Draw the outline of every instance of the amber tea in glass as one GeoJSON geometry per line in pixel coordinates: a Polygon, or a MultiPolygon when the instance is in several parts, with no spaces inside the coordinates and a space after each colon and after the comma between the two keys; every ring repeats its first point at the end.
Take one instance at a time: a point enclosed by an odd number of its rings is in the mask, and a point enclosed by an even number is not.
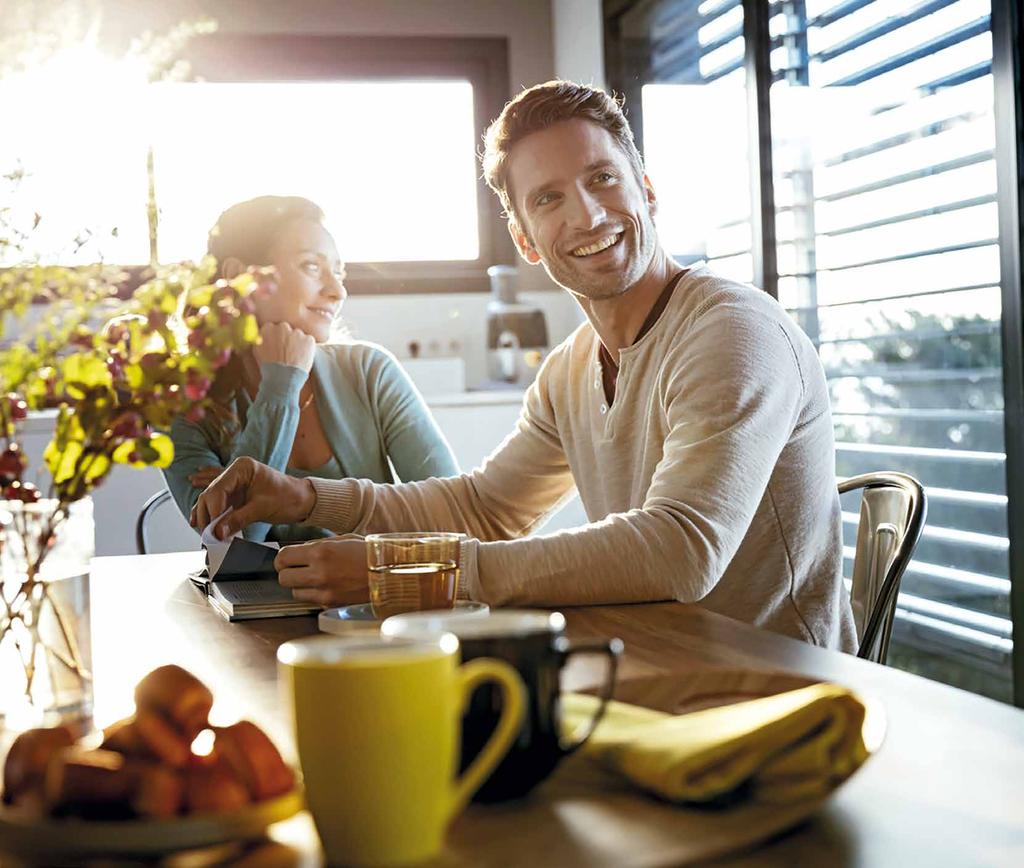
{"type": "Polygon", "coordinates": [[[464,535],[453,533],[391,533],[368,535],[367,543],[370,600],[375,616],[381,619],[411,611],[453,608],[457,597],[459,581],[459,547],[464,535]]]}

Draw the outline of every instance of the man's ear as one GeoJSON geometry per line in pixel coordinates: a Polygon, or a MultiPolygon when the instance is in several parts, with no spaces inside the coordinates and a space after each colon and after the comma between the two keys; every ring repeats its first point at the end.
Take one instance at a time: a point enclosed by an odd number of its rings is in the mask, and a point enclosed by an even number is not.
{"type": "Polygon", "coordinates": [[[656,216],[658,207],[657,197],[652,184],[648,176],[644,173],[643,180],[644,189],[650,213],[652,217],[656,216]]]}
{"type": "Polygon", "coordinates": [[[244,264],[237,257],[227,257],[221,264],[221,274],[224,279],[231,280],[245,270],[244,264]]]}
{"type": "Polygon", "coordinates": [[[529,264],[534,265],[540,263],[541,259],[528,236],[522,231],[516,219],[510,217],[507,222],[508,230],[520,254],[529,264]]]}

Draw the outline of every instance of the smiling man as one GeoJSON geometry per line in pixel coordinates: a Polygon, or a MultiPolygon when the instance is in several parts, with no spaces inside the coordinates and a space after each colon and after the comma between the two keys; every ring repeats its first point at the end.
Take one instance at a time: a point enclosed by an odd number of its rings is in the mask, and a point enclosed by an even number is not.
{"type": "MultiPolygon", "coordinates": [[[[488,131],[483,173],[506,209],[510,231],[525,261],[543,266],[578,301],[588,320],[551,353],[528,392],[517,428],[477,470],[461,476],[385,487],[362,480],[293,480],[251,461],[236,462],[200,497],[192,522],[201,526],[232,503],[238,508],[223,524],[227,533],[256,520],[309,522],[345,534],[418,529],[463,531],[462,576],[470,596],[494,604],[560,605],[680,600],[817,644],[853,651],[856,641],[850,605],[841,577],[841,518],[834,473],[834,444],[825,379],[813,345],[772,298],[757,289],[721,278],[706,267],[683,269],[660,246],[654,223],[658,202],[619,104],[599,89],[552,81],[523,92],[507,106],[488,131]],[[591,523],[547,536],[528,534],[577,489],[591,523]]],[[[302,598],[332,605],[366,598],[366,546],[359,540],[329,540],[285,548],[277,558],[280,581],[302,598]]]]}

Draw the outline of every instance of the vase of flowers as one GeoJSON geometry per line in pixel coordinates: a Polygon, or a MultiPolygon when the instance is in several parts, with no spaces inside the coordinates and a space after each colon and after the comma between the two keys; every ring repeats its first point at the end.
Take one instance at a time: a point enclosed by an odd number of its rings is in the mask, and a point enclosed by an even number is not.
{"type": "Polygon", "coordinates": [[[119,275],[97,266],[83,269],[34,266],[0,272],[0,337],[40,300],[48,305],[41,323],[0,350],[0,729],[76,721],[87,724],[92,709],[88,624],[88,565],[93,546],[90,492],[102,483],[116,463],[137,467],[167,467],[173,458],[173,444],[165,432],[178,415],[199,421],[209,407],[207,393],[218,369],[237,351],[259,340],[250,294],[267,285],[265,272],[243,274],[231,281],[213,281],[214,263],[210,259],[197,266],[186,264],[160,270],[123,302],[116,298],[119,275]],[[54,435],[43,455],[42,474],[32,474],[19,441],[19,429],[31,412],[56,408],[54,435]]]}

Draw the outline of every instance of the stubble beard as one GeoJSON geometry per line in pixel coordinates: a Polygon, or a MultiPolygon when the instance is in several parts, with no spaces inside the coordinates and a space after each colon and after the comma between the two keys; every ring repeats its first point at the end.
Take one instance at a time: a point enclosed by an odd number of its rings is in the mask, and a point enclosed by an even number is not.
{"type": "MultiPolygon", "coordinates": [[[[596,301],[607,301],[624,295],[639,282],[653,261],[655,250],[654,237],[649,235],[646,242],[629,257],[624,270],[600,275],[592,275],[575,268],[571,261],[557,260],[544,263],[546,271],[553,281],[581,300],[596,301]]],[[[619,244],[632,244],[637,235],[628,229],[619,244]]]]}

